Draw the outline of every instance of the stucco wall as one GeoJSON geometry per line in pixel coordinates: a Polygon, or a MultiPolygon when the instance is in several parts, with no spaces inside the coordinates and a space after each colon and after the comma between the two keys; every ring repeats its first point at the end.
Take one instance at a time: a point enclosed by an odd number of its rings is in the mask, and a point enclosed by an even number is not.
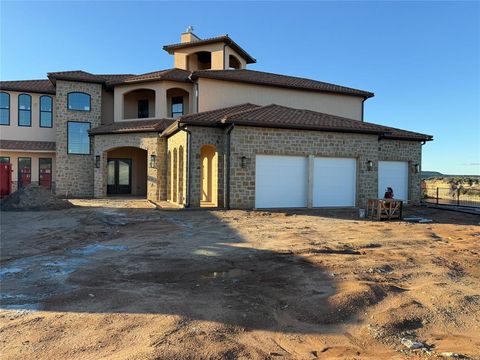
{"type": "Polygon", "coordinates": [[[362,98],[358,97],[296,90],[271,87],[242,83],[199,78],[198,80],[199,88],[199,111],[206,111],[246,103],[250,103],[261,105],[277,104],[294,108],[311,110],[358,120],[362,119],[362,98]]]}
{"type": "Polygon", "coordinates": [[[377,198],[378,170],[378,160],[401,160],[410,162],[409,171],[409,198],[414,204],[420,201],[420,176],[412,172],[413,164],[421,162],[421,146],[419,142],[384,140],[378,141],[377,136],[371,135],[334,133],[294,130],[246,127],[237,126],[231,133],[231,163],[230,202],[231,208],[253,208],[255,204],[255,158],[257,154],[306,156],[310,155],[332,157],[352,157],[357,159],[357,206],[366,206],[367,198],[377,198]],[[373,161],[375,168],[371,171],[367,171],[367,160],[373,161]],[[246,166],[242,169],[241,162],[242,155],[246,157],[246,166]]]}
{"type": "Polygon", "coordinates": [[[108,151],[116,148],[127,147],[136,147],[147,151],[147,198],[153,201],[157,201],[161,193],[166,191],[162,189],[162,178],[159,174],[164,173],[165,161],[165,139],[159,138],[158,133],[153,132],[149,133],[140,133],[120,134],[98,135],[94,136],[94,156],[100,156],[100,167],[94,169],[94,193],[95,197],[105,197],[107,193],[107,167],[108,151]],[[150,156],[157,155],[157,167],[154,168],[149,166],[150,156]]]}
{"type": "MultiPolygon", "coordinates": [[[[187,83],[167,81],[154,81],[150,82],[116,86],[114,90],[114,121],[129,120],[124,118],[124,106],[129,106],[128,104],[124,104],[124,96],[125,94],[135,90],[146,89],[155,91],[155,103],[154,108],[150,108],[156,112],[149,117],[160,118],[166,118],[170,116],[170,108],[168,107],[167,90],[175,88],[179,88],[184,90],[189,93],[189,99],[193,99],[193,85],[187,83]]],[[[187,99],[188,106],[184,106],[185,113],[191,113],[195,111],[195,102],[187,99]]],[[[135,102],[133,111],[137,112],[137,105],[135,102]]]]}
{"type": "Polygon", "coordinates": [[[57,80],[56,85],[56,89],[57,93],[55,106],[56,118],[56,157],[57,161],[56,174],[57,183],[56,188],[56,195],[72,197],[93,197],[93,183],[94,179],[93,174],[94,169],[93,154],[93,146],[90,145],[90,155],[75,155],[66,153],[68,149],[67,140],[67,121],[91,122],[91,128],[101,125],[102,87],[100,84],[95,84],[57,80]],[[91,95],[91,112],[67,110],[67,94],[74,91],[84,92],[91,95]]]}
{"type": "Polygon", "coordinates": [[[52,189],[55,189],[55,171],[56,167],[55,154],[54,152],[30,152],[0,151],[0,157],[9,157],[12,165],[12,180],[13,184],[12,187],[12,191],[15,191],[17,189],[18,175],[18,157],[27,157],[31,158],[31,183],[37,184],[39,180],[39,158],[47,158],[52,159],[52,189]]]}
{"type": "Polygon", "coordinates": [[[1,91],[10,94],[10,125],[0,125],[0,139],[37,141],[45,141],[54,142],[55,140],[56,113],[55,108],[55,96],[50,94],[42,94],[21,92],[7,91],[1,91]],[[27,94],[31,96],[31,127],[22,126],[18,126],[18,95],[27,94]],[[40,127],[39,119],[40,115],[40,97],[44,95],[50,96],[53,101],[52,128],[40,127]]]}

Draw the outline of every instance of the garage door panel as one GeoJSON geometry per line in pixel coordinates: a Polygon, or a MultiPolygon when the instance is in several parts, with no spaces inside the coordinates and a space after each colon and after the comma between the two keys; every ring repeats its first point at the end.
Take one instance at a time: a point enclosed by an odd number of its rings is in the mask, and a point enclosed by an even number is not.
{"type": "Polygon", "coordinates": [[[378,166],[378,197],[383,198],[387,187],[391,187],[394,192],[394,198],[397,199],[407,201],[408,199],[408,162],[402,161],[379,161],[378,166]]]}
{"type": "Polygon", "coordinates": [[[318,157],[314,159],[313,180],[313,206],[318,207],[355,206],[356,182],[356,159],[350,158],[322,158],[318,157]]]}
{"type": "Polygon", "coordinates": [[[256,158],[256,174],[255,197],[255,207],[260,208],[304,207],[307,207],[307,188],[308,162],[306,157],[257,155],[256,158]]]}

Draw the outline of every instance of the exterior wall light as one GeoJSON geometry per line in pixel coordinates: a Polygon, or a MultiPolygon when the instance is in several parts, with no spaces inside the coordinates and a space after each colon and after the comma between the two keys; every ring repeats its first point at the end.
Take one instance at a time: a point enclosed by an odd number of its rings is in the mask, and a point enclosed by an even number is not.
{"type": "Polygon", "coordinates": [[[246,167],[246,163],[247,157],[243,156],[241,158],[241,167],[244,168],[246,167]]]}
{"type": "Polygon", "coordinates": [[[367,169],[368,171],[372,171],[373,169],[373,162],[370,160],[368,160],[366,164],[367,164],[367,169]]]}
{"type": "Polygon", "coordinates": [[[150,155],[150,165],[149,163],[150,168],[156,168],[157,166],[157,158],[155,154],[151,154],[153,155],[150,155]]]}
{"type": "Polygon", "coordinates": [[[415,164],[414,167],[414,173],[418,174],[420,171],[420,166],[419,164],[415,164]]]}
{"type": "Polygon", "coordinates": [[[100,155],[96,155],[95,158],[95,168],[100,168],[100,155]]]}

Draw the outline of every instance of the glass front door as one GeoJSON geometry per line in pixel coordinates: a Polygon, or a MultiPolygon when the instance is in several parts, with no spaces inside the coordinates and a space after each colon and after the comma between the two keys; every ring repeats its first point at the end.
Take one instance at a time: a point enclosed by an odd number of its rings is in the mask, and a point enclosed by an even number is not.
{"type": "Polygon", "coordinates": [[[107,176],[107,194],[131,194],[131,159],[108,159],[107,176]]]}

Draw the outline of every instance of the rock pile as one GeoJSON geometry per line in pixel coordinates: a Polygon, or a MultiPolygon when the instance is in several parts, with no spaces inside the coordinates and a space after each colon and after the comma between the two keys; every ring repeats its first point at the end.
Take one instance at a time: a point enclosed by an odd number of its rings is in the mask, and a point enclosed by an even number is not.
{"type": "Polygon", "coordinates": [[[0,209],[3,211],[30,211],[53,210],[57,210],[70,208],[74,206],[69,201],[57,198],[54,194],[42,187],[37,185],[32,184],[24,188],[18,190],[1,200],[0,205],[0,209]]]}

